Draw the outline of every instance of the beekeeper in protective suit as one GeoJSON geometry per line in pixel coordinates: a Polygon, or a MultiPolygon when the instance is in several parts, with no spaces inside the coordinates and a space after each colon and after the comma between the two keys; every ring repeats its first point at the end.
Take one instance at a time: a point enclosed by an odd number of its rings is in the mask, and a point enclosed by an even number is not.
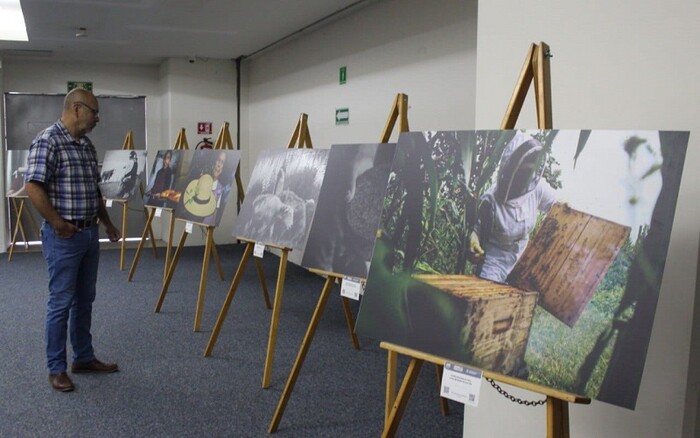
{"type": "Polygon", "coordinates": [[[505,280],[527,245],[529,234],[534,228],[539,210],[547,213],[555,201],[555,191],[542,177],[545,161],[545,152],[541,143],[527,134],[518,131],[514,137],[507,145],[501,158],[497,182],[482,196],[479,209],[479,219],[474,232],[469,235],[469,251],[483,261],[478,275],[483,278],[501,282],[505,280]]]}

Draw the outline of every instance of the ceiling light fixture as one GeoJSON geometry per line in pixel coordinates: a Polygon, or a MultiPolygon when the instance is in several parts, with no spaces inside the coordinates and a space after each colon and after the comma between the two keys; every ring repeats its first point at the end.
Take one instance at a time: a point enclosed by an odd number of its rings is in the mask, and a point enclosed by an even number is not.
{"type": "Polygon", "coordinates": [[[17,41],[29,41],[21,5],[19,0],[0,0],[0,40],[17,41]]]}

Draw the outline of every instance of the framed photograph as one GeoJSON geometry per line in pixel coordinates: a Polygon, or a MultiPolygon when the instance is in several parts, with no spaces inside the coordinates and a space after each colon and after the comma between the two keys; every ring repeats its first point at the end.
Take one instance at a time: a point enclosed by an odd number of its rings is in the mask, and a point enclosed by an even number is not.
{"type": "Polygon", "coordinates": [[[147,154],[145,150],[107,150],[101,168],[101,176],[99,185],[103,198],[112,199],[127,200],[137,195],[139,188],[143,189],[146,184],[147,154]]]}
{"type": "Polygon", "coordinates": [[[360,144],[332,145],[329,155],[325,174],[318,199],[318,203],[305,248],[302,266],[336,274],[358,278],[366,278],[368,271],[377,232],[390,169],[397,144],[360,144]]]}
{"type": "Polygon", "coordinates": [[[27,196],[24,187],[24,175],[26,174],[27,166],[27,161],[29,150],[7,150],[6,173],[6,198],[27,196]]]}
{"type": "Polygon", "coordinates": [[[176,218],[209,226],[218,226],[222,219],[231,192],[235,190],[235,174],[240,158],[240,151],[224,149],[193,150],[191,162],[186,166],[186,170],[176,184],[175,191],[179,193],[179,199],[174,212],[176,218]]]}
{"type": "Polygon", "coordinates": [[[329,150],[299,149],[268,149],[260,152],[252,173],[241,210],[232,235],[239,237],[280,247],[293,249],[299,263],[302,257],[308,234],[316,208],[319,193],[324,176],[329,150]]]}
{"type": "Polygon", "coordinates": [[[174,209],[180,199],[181,192],[177,190],[176,184],[181,178],[186,166],[183,163],[185,154],[190,152],[185,150],[177,149],[158,150],[152,167],[147,187],[144,196],[144,205],[154,207],[158,207],[170,209],[174,209]]]}
{"type": "Polygon", "coordinates": [[[356,326],[357,333],[550,387],[631,409],[635,407],[661,284],[689,133],[671,131],[535,130],[531,131],[463,131],[402,133],[397,145],[366,286],[356,326]]]}

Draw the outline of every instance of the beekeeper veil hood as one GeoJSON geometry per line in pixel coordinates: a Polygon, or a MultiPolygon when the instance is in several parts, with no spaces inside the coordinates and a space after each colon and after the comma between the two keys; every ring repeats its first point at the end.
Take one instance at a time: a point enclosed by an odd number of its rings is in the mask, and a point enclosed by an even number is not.
{"type": "Polygon", "coordinates": [[[506,147],[501,158],[498,180],[496,184],[495,197],[501,203],[521,196],[535,189],[544,171],[545,157],[544,148],[538,140],[522,132],[518,131],[506,147]]]}

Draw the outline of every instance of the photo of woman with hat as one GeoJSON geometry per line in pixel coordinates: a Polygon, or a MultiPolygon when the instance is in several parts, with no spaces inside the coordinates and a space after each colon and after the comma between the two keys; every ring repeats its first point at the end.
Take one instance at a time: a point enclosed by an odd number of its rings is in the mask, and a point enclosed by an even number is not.
{"type": "Polygon", "coordinates": [[[220,222],[229,195],[231,191],[240,155],[240,151],[230,150],[197,150],[192,161],[189,173],[185,181],[180,200],[175,210],[175,218],[210,226],[217,226],[220,222]]]}

